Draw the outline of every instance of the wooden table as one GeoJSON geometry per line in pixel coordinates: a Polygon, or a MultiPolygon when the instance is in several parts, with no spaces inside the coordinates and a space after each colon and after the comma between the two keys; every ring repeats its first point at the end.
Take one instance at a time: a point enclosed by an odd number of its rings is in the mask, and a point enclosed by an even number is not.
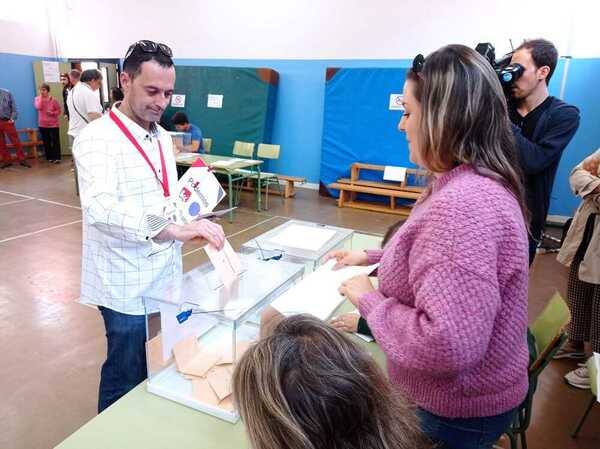
{"type": "MultiPolygon", "coordinates": [[[[233,208],[233,182],[246,178],[247,176],[236,171],[242,169],[249,169],[256,172],[257,187],[256,192],[256,203],[257,211],[261,212],[261,185],[260,168],[263,163],[262,160],[245,159],[241,158],[218,155],[190,153],[180,153],[176,155],[176,161],[177,165],[190,167],[199,158],[203,160],[205,164],[211,168],[213,172],[225,175],[228,179],[229,208],[233,208]]],[[[233,222],[233,210],[229,214],[229,221],[233,222]]]]}

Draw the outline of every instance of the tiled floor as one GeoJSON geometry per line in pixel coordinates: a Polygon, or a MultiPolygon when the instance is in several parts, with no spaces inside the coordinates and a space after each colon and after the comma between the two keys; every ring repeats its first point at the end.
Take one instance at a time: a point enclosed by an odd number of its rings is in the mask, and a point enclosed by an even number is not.
{"type": "MultiPolygon", "coordinates": [[[[0,449],[40,449],[52,447],[96,414],[98,372],[105,353],[104,329],[96,310],[77,304],[80,275],[81,232],[79,203],[74,191],[70,160],[58,166],[38,161],[31,170],[16,166],[0,171],[0,355],[0,449]]],[[[283,222],[290,217],[347,227],[370,233],[381,234],[398,219],[391,215],[337,208],[333,200],[321,197],[315,192],[300,189],[296,198],[283,201],[276,197],[270,198],[270,210],[256,213],[251,195],[243,196],[233,224],[221,221],[234,248],[283,222]]],[[[528,439],[530,449],[598,449],[600,445],[600,405],[593,410],[578,439],[573,441],[568,435],[583,410],[589,393],[568,388],[562,381],[562,375],[574,366],[572,362],[553,362],[543,375],[536,397],[534,416],[528,439]]],[[[555,262],[553,254],[539,256],[532,269],[530,295],[530,317],[535,317],[555,290],[564,293],[567,278],[565,269],[555,262]]],[[[206,261],[203,251],[193,244],[184,245],[184,266],[186,270],[206,261]]]]}

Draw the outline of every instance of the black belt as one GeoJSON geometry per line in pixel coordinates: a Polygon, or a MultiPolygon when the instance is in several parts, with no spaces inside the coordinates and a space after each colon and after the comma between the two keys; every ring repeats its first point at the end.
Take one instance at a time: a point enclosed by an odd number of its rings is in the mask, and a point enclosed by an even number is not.
{"type": "Polygon", "coordinates": [[[9,121],[12,119],[8,118],[0,118],[0,121],[9,121]]]}

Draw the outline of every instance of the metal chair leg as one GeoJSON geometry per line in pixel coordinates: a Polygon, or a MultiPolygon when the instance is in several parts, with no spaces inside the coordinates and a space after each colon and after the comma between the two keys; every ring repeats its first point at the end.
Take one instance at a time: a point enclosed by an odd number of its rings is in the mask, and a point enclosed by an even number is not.
{"type": "Polygon", "coordinates": [[[527,431],[523,431],[521,434],[521,449],[527,449],[526,432],[527,431]]]}
{"type": "Polygon", "coordinates": [[[510,445],[511,449],[518,449],[517,439],[517,435],[516,435],[512,433],[507,433],[508,436],[510,440],[510,445]]]}
{"type": "Polygon", "coordinates": [[[583,424],[596,401],[596,397],[592,396],[589,402],[583,415],[579,421],[575,429],[571,435],[572,438],[576,438],[583,424]]]}

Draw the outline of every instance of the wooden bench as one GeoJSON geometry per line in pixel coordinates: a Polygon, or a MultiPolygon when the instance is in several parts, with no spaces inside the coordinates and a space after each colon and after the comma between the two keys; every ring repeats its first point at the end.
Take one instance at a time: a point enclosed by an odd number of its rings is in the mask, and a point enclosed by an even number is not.
{"type": "MultiPolygon", "coordinates": [[[[38,146],[43,144],[42,140],[38,140],[38,130],[33,128],[27,128],[23,129],[17,129],[17,134],[24,134],[27,136],[27,140],[20,139],[24,152],[28,149],[30,150],[28,157],[37,159],[38,156],[37,149],[38,146]]],[[[7,142],[7,147],[8,151],[16,149],[14,144],[7,142]]]]}
{"type": "MultiPolygon", "coordinates": [[[[397,199],[417,200],[424,190],[423,186],[407,184],[406,180],[401,182],[375,181],[360,179],[360,174],[362,170],[384,171],[386,166],[362,163],[353,163],[351,169],[351,178],[340,178],[336,183],[332,183],[327,187],[341,191],[338,201],[338,207],[346,207],[405,215],[410,215],[411,206],[403,206],[399,207],[395,204],[397,199]],[[385,205],[380,203],[356,200],[356,194],[361,193],[387,197],[389,198],[389,205],[385,205]]],[[[416,175],[420,176],[427,175],[425,171],[414,169],[406,169],[407,175],[416,175]]]]}
{"type": "MultiPolygon", "coordinates": [[[[284,188],[282,191],[275,189],[269,189],[269,194],[281,195],[285,198],[289,198],[295,196],[296,192],[294,187],[298,184],[302,184],[306,182],[305,178],[301,177],[282,175],[276,174],[277,178],[281,181],[285,181],[284,188]]],[[[251,183],[255,180],[252,178],[248,178],[246,183],[243,187],[243,190],[254,190],[254,187],[251,183]]]]}

